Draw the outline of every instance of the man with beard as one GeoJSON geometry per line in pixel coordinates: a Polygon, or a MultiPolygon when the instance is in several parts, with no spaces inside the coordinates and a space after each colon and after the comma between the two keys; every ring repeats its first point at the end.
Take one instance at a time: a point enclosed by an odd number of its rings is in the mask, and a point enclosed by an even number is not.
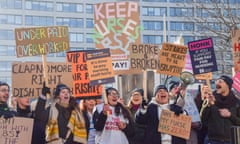
{"type": "Polygon", "coordinates": [[[17,113],[9,108],[8,104],[7,104],[9,97],[10,87],[7,83],[3,82],[0,81],[0,117],[3,117],[7,119],[8,118],[10,118],[16,115],[17,113]]]}
{"type": "Polygon", "coordinates": [[[208,144],[230,144],[231,138],[230,134],[231,134],[230,130],[231,126],[238,125],[240,125],[240,107],[238,101],[233,92],[231,89],[232,88],[233,80],[229,77],[225,75],[223,75],[215,81],[216,89],[213,93],[209,95],[209,100],[208,107],[205,108],[203,112],[202,119],[203,122],[206,122],[208,129],[208,136],[209,140],[208,144]]]}

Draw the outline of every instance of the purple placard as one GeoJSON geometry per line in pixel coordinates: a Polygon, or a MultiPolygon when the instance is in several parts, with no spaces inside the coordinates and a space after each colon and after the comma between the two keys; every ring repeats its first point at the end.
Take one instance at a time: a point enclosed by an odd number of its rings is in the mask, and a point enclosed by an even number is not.
{"type": "Polygon", "coordinates": [[[191,59],[193,71],[194,74],[200,74],[204,73],[213,72],[218,70],[217,68],[217,64],[214,50],[213,45],[212,38],[207,38],[209,39],[205,39],[189,42],[188,44],[189,52],[191,59]]]}

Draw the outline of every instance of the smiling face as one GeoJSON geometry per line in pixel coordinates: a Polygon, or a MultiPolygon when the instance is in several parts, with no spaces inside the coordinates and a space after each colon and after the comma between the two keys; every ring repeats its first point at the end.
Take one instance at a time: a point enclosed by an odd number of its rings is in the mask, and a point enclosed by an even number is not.
{"type": "Polygon", "coordinates": [[[0,86],[0,102],[3,103],[7,103],[9,96],[9,87],[7,85],[4,85],[0,86]]]}
{"type": "Polygon", "coordinates": [[[60,103],[67,104],[69,104],[70,98],[70,93],[69,89],[65,88],[63,89],[61,89],[59,95],[59,97],[60,103]]]}
{"type": "Polygon", "coordinates": [[[141,104],[142,102],[142,97],[140,93],[138,92],[133,92],[131,98],[131,100],[132,104],[137,105],[141,104]]]}
{"type": "Polygon", "coordinates": [[[114,106],[116,106],[119,98],[119,94],[118,91],[114,90],[110,90],[110,91],[107,96],[108,101],[109,105],[114,106]]]}
{"type": "Polygon", "coordinates": [[[156,94],[156,101],[160,104],[167,104],[169,100],[168,93],[165,89],[159,89],[156,94]]]}
{"type": "Polygon", "coordinates": [[[90,112],[92,112],[93,109],[96,104],[96,100],[90,99],[89,100],[85,100],[84,103],[86,109],[90,112]]]}
{"type": "Polygon", "coordinates": [[[219,79],[215,81],[216,89],[216,93],[219,94],[224,95],[222,96],[227,96],[229,93],[229,88],[227,84],[224,80],[220,79],[219,79]]]}

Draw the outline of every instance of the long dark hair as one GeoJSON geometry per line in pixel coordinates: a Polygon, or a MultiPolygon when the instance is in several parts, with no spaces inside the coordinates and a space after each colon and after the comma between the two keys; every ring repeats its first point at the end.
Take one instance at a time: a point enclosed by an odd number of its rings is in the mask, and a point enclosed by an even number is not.
{"type": "MultiPolygon", "coordinates": [[[[126,118],[130,121],[133,122],[132,118],[131,113],[128,108],[121,104],[122,103],[117,102],[117,105],[115,107],[115,111],[114,111],[117,116],[119,116],[122,111],[122,113],[124,118],[126,118]]],[[[106,89],[106,94],[107,96],[111,94],[112,91],[114,91],[118,93],[119,94],[118,90],[115,88],[111,87],[106,89]]]]}

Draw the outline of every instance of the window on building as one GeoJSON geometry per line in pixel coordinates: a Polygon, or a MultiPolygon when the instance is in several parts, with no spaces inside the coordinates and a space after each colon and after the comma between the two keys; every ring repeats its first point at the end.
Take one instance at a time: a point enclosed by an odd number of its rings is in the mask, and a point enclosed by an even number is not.
{"type": "Polygon", "coordinates": [[[0,28],[0,40],[14,40],[15,39],[14,35],[14,31],[12,30],[1,30],[0,28]]]}
{"type": "Polygon", "coordinates": [[[6,71],[10,72],[11,70],[11,62],[9,61],[0,61],[0,71],[1,71],[8,72],[6,71]]]}
{"type": "Polygon", "coordinates": [[[15,46],[4,45],[0,45],[0,56],[15,56],[15,52],[16,50],[15,46]]]}
{"type": "Polygon", "coordinates": [[[163,7],[143,7],[142,10],[142,15],[145,16],[162,16],[167,15],[167,9],[163,7]]]}
{"type": "Polygon", "coordinates": [[[86,19],[86,28],[93,28],[94,27],[94,23],[93,19],[86,19]]]}
{"type": "Polygon", "coordinates": [[[13,15],[3,14],[5,15],[1,14],[0,17],[0,23],[3,24],[13,24],[18,25],[22,24],[22,16],[18,15],[13,15]]]}
{"type": "Polygon", "coordinates": [[[142,1],[149,2],[167,2],[167,0],[144,0],[142,1]]]}
{"type": "Polygon", "coordinates": [[[60,52],[56,53],[56,57],[66,57],[66,52],[64,51],[65,52],[60,52]]]}
{"type": "Polygon", "coordinates": [[[143,43],[148,44],[161,44],[163,40],[163,37],[159,35],[144,35],[143,38],[143,43]]]}
{"type": "Polygon", "coordinates": [[[0,8],[7,9],[21,9],[22,7],[22,0],[1,0],[0,3],[0,8]]]}
{"type": "Polygon", "coordinates": [[[184,8],[174,7],[170,7],[170,16],[177,17],[194,16],[193,15],[193,8],[184,8]]]}
{"type": "Polygon", "coordinates": [[[92,14],[93,12],[93,5],[91,4],[87,4],[86,7],[86,13],[88,13],[92,14]]]}
{"type": "Polygon", "coordinates": [[[170,30],[175,31],[194,31],[194,23],[192,22],[176,22],[172,21],[171,23],[170,21],[170,30]]]}
{"type": "Polygon", "coordinates": [[[94,42],[92,38],[92,35],[94,34],[88,33],[86,35],[86,42],[89,43],[93,43],[94,42]]]}
{"type": "Polygon", "coordinates": [[[53,18],[54,17],[40,16],[34,16],[26,15],[25,18],[25,24],[27,25],[42,26],[50,26],[54,25],[53,18]]]}
{"type": "Polygon", "coordinates": [[[163,22],[161,21],[143,21],[144,30],[163,30],[163,22]]]}
{"type": "Polygon", "coordinates": [[[83,50],[85,49],[82,47],[70,47],[71,52],[72,51],[76,51],[83,50]]]}
{"type": "Polygon", "coordinates": [[[56,5],[57,8],[56,9],[57,11],[62,12],[72,12],[83,13],[83,5],[82,4],[74,3],[62,3],[58,2],[56,5]]]}
{"type": "Polygon", "coordinates": [[[29,0],[25,1],[25,9],[30,10],[46,11],[53,11],[53,2],[48,2],[44,1],[46,2],[38,1],[32,1],[29,0]]]}
{"type": "Polygon", "coordinates": [[[57,17],[56,20],[56,24],[61,26],[62,25],[66,25],[70,27],[84,28],[83,27],[83,19],[81,18],[69,18],[57,17]]]}
{"type": "Polygon", "coordinates": [[[83,33],[75,33],[71,32],[69,33],[70,37],[70,42],[83,42],[83,33]]]}
{"type": "Polygon", "coordinates": [[[169,2],[192,2],[192,0],[169,0],[169,2]]]}

